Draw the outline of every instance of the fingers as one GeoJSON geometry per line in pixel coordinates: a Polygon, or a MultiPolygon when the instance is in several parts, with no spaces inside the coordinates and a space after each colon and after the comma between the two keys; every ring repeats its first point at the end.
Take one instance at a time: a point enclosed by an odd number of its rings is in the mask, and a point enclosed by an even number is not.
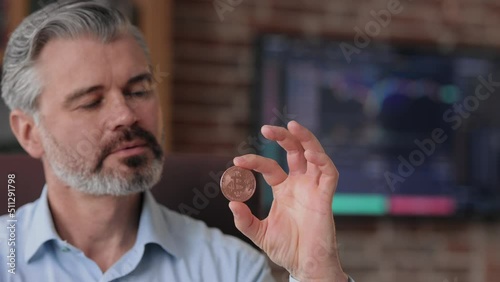
{"type": "Polygon", "coordinates": [[[297,138],[292,135],[288,130],[282,127],[272,126],[263,126],[261,131],[264,137],[270,140],[276,141],[282,148],[286,150],[287,154],[287,160],[290,174],[305,173],[307,169],[307,162],[304,156],[304,151],[303,147],[297,138]]]}
{"type": "Polygon", "coordinates": [[[332,160],[323,152],[319,152],[308,150],[306,150],[304,154],[307,161],[313,164],[318,168],[322,175],[319,178],[318,188],[327,194],[332,198],[336,189],[339,177],[339,173],[332,160]]]}
{"type": "MultiPolygon", "coordinates": [[[[292,135],[296,137],[299,141],[304,150],[304,151],[309,150],[315,152],[320,152],[324,153],[325,151],[324,149],[316,137],[306,128],[295,121],[288,122],[288,129],[292,135]]],[[[307,163],[307,174],[314,176],[319,176],[320,170],[316,166],[311,164],[312,163],[307,163]]]]}
{"type": "Polygon", "coordinates": [[[306,128],[295,121],[288,122],[288,129],[276,126],[263,126],[262,133],[267,139],[277,141],[281,147],[283,147],[287,152],[287,160],[291,175],[298,173],[306,173],[314,177],[319,177],[322,171],[315,165],[307,161],[304,156],[304,151],[307,150],[324,153],[325,151],[317,138],[306,128]]]}
{"type": "Polygon", "coordinates": [[[279,184],[286,180],[287,175],[275,160],[256,155],[251,154],[234,158],[233,162],[237,166],[251,170],[254,170],[262,174],[265,180],[270,186],[274,186],[279,184]]]}
{"type": "MultiPolygon", "coordinates": [[[[328,156],[317,138],[306,128],[294,121],[288,122],[288,129],[282,127],[272,126],[264,126],[261,133],[269,140],[277,141],[287,152],[288,165],[290,169],[290,174],[299,173],[306,173],[314,178],[320,189],[333,196],[338,180],[338,172],[332,161],[328,156]]],[[[261,173],[268,184],[272,186],[276,186],[286,180],[287,175],[279,165],[274,160],[256,155],[248,155],[235,158],[234,163],[238,166],[256,171],[261,173]]]]}
{"type": "Polygon", "coordinates": [[[316,137],[306,128],[295,121],[292,121],[288,123],[288,129],[292,135],[296,137],[298,139],[302,146],[304,150],[308,150],[320,152],[324,152],[324,149],[316,137]]]}
{"type": "Polygon", "coordinates": [[[262,247],[262,238],[264,238],[265,230],[265,224],[253,215],[247,205],[243,203],[234,201],[229,203],[229,207],[233,213],[235,226],[237,227],[237,229],[254,242],[257,246],[262,247]]]}

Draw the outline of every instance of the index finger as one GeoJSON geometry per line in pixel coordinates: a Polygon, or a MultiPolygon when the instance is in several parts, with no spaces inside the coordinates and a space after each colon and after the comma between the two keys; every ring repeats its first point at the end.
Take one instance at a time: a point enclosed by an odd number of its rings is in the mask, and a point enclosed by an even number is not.
{"type": "Polygon", "coordinates": [[[308,150],[316,152],[324,153],[325,151],[323,147],[315,135],[302,125],[295,121],[290,121],[287,126],[289,131],[299,140],[304,150],[308,150]]]}

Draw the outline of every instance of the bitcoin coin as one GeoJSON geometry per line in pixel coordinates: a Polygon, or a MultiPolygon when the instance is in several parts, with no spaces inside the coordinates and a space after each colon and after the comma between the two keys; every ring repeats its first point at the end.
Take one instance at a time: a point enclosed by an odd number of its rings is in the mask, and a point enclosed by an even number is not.
{"type": "Polygon", "coordinates": [[[239,167],[233,166],[226,170],[222,175],[220,184],[223,195],[229,200],[232,201],[244,202],[251,198],[255,191],[256,187],[256,180],[252,172],[252,171],[239,167]]]}

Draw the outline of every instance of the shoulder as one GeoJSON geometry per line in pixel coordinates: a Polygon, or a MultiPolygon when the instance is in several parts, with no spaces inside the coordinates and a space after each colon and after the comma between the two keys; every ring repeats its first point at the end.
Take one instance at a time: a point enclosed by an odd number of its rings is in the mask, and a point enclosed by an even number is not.
{"type": "Polygon", "coordinates": [[[3,227],[4,226],[10,222],[16,222],[18,226],[22,226],[26,225],[27,221],[29,221],[29,215],[32,215],[37,203],[38,203],[40,199],[37,199],[36,201],[25,204],[20,207],[16,207],[7,209],[7,213],[2,215],[0,215],[0,223],[3,227]]]}
{"type": "Polygon", "coordinates": [[[209,227],[202,221],[179,213],[162,206],[162,210],[170,230],[174,232],[178,239],[184,238],[179,241],[192,245],[196,245],[198,250],[201,245],[206,248],[223,249],[233,252],[239,252],[254,256],[259,256],[262,254],[247,243],[236,237],[222,233],[219,229],[215,228],[209,227]]]}
{"type": "MultiPolygon", "coordinates": [[[[38,200],[37,201],[25,204],[17,209],[13,208],[14,209],[7,209],[7,214],[0,215],[0,226],[5,227],[5,226],[14,225],[18,227],[22,227],[26,226],[29,222],[29,215],[32,214],[38,200]]],[[[6,235],[6,232],[0,232],[0,238],[6,235]]]]}
{"type": "Polygon", "coordinates": [[[37,201],[30,203],[21,206],[18,210],[13,210],[7,209],[8,213],[0,216],[0,227],[3,230],[7,229],[7,232],[0,232],[0,242],[3,242],[13,236],[17,239],[24,233],[23,231],[27,229],[31,223],[31,215],[33,214],[37,201]]]}
{"type": "Polygon", "coordinates": [[[265,261],[264,255],[253,247],[240,239],[230,235],[225,234],[217,228],[208,227],[203,221],[187,216],[171,210],[162,206],[162,210],[170,230],[176,238],[176,242],[181,245],[180,249],[184,250],[189,253],[195,252],[199,254],[209,255],[218,257],[220,256],[234,259],[243,257],[247,260],[254,261],[265,261]]]}
{"type": "Polygon", "coordinates": [[[16,211],[9,209],[7,211],[8,213],[0,216],[0,228],[3,230],[0,233],[0,269],[2,274],[7,273],[13,269],[15,269],[15,265],[19,263],[19,258],[22,256],[23,244],[26,241],[22,238],[26,238],[26,231],[31,221],[29,216],[33,211],[35,203],[29,203],[22,206],[16,211]]]}
{"type": "Polygon", "coordinates": [[[176,212],[164,207],[163,210],[169,230],[175,229],[173,235],[175,241],[184,259],[184,262],[190,265],[198,265],[216,272],[227,279],[221,279],[221,281],[273,281],[268,263],[264,254],[238,238],[223,233],[218,229],[208,227],[204,222],[176,212]]]}

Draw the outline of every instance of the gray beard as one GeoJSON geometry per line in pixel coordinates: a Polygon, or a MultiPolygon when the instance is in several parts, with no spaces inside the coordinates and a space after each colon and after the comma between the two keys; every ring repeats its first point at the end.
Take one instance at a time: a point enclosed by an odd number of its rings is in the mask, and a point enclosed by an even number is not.
{"type": "Polygon", "coordinates": [[[112,196],[123,196],[143,192],[149,190],[160,180],[163,167],[162,161],[156,160],[148,167],[139,172],[135,172],[126,176],[120,175],[115,171],[110,171],[106,173],[89,174],[75,171],[71,171],[62,164],[50,157],[48,161],[55,175],[63,182],[74,189],[86,194],[97,196],[109,195],[112,196]]]}
{"type": "Polygon", "coordinates": [[[148,161],[147,157],[141,156],[135,156],[127,158],[123,163],[136,170],[131,173],[122,172],[117,169],[102,168],[99,172],[94,172],[92,168],[84,162],[89,157],[82,154],[78,154],[77,150],[73,150],[69,151],[58,144],[54,138],[39,124],[40,131],[45,151],[45,156],[56,177],[61,181],[76,190],[89,195],[100,196],[106,195],[115,196],[123,196],[143,192],[149,190],[160,180],[163,168],[163,158],[159,159],[153,157],[152,164],[143,163],[148,161]]]}

